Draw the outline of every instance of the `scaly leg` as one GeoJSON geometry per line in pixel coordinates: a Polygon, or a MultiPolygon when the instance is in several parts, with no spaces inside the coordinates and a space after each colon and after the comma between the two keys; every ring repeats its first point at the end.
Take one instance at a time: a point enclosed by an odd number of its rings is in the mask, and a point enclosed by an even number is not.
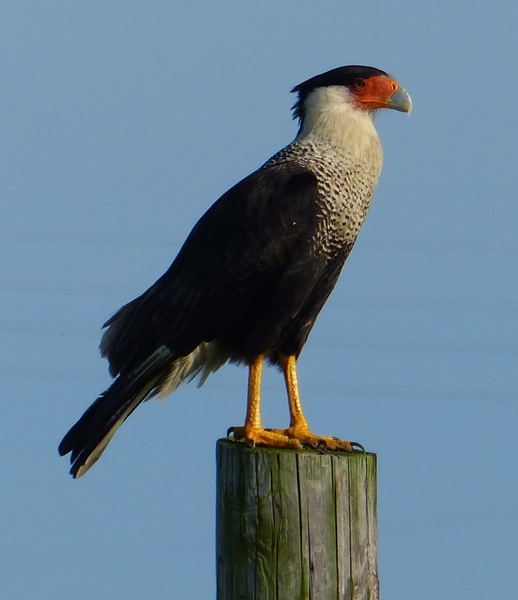
{"type": "Polygon", "coordinates": [[[302,446],[298,440],[287,436],[285,431],[265,430],[262,425],[260,410],[260,392],[262,372],[264,361],[264,355],[259,355],[252,363],[249,368],[248,392],[246,417],[244,426],[232,427],[228,430],[227,435],[232,434],[235,439],[245,439],[246,443],[252,446],[256,444],[273,447],[302,449],[302,446]]]}
{"type": "Polygon", "coordinates": [[[317,436],[311,432],[304,416],[301,404],[296,371],[296,358],[293,354],[288,356],[279,354],[280,363],[284,376],[288,397],[290,416],[290,425],[288,429],[263,429],[260,413],[260,390],[262,370],[264,362],[264,356],[260,355],[251,363],[249,372],[247,412],[244,426],[229,428],[227,435],[233,434],[234,439],[244,439],[251,446],[258,444],[272,447],[301,449],[305,444],[321,449],[337,450],[351,452],[354,446],[364,449],[361,445],[355,442],[344,441],[330,436],[317,436]]]}
{"type": "MultiPolygon", "coordinates": [[[[340,440],[330,436],[318,436],[312,433],[304,416],[301,403],[298,385],[296,369],[296,358],[293,354],[288,356],[280,354],[280,364],[284,375],[288,398],[290,414],[290,425],[288,429],[281,432],[289,437],[297,439],[303,444],[308,444],[317,448],[350,452],[352,451],[354,445],[361,447],[359,444],[340,440]]],[[[281,433],[278,429],[274,431],[281,433]]]]}

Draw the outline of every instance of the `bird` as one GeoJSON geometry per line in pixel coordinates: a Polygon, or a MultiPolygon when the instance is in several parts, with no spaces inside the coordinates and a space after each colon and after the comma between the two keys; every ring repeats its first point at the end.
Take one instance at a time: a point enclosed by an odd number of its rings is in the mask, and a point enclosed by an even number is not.
{"type": "Polygon", "coordinates": [[[70,455],[72,477],[81,477],[97,461],[121,425],[141,403],[155,396],[162,398],[176,390],[180,384],[198,378],[200,387],[209,375],[228,362],[248,367],[247,409],[244,425],[230,427],[226,435],[247,444],[296,449],[305,447],[351,452],[361,445],[331,436],[318,436],[310,430],[302,408],[297,377],[297,359],[353,247],[369,209],[382,167],[383,153],[373,120],[379,109],[393,109],[411,114],[412,100],[404,88],[386,72],[373,67],[354,65],[330,69],[295,86],[291,92],[297,95],[292,110],[299,127],[293,141],[226,192],[200,217],[169,268],[147,291],[118,310],[105,324],[100,346],[101,356],[107,359],[113,382],[92,404],[63,438],[59,446],[60,455],[70,455]],[[262,369],[265,363],[278,367],[283,375],[287,392],[290,420],[286,429],[264,429],[260,410],[262,369]]]}

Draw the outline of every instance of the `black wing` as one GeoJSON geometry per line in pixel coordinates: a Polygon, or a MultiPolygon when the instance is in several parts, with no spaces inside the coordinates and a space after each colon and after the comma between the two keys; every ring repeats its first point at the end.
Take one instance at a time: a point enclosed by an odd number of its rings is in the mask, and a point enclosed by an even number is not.
{"type": "Polygon", "coordinates": [[[136,368],[157,348],[164,345],[176,356],[185,356],[202,342],[220,338],[239,346],[239,337],[252,353],[259,342],[246,341],[244,327],[252,327],[255,318],[257,332],[266,326],[279,330],[302,306],[328,264],[314,249],[315,232],[320,220],[317,184],[315,174],[300,165],[285,163],[280,165],[260,169],[229,190],[207,211],[192,230],[175,260],[165,274],[141,296],[125,306],[105,324],[108,328],[101,345],[102,353],[109,359],[112,376],[136,368]]]}
{"type": "Polygon", "coordinates": [[[81,476],[96,462],[119,427],[139,404],[156,393],[167,380],[175,360],[190,353],[203,341],[220,340],[232,360],[249,362],[261,352],[275,361],[279,350],[285,354],[298,354],[320,310],[333,287],[349,248],[332,259],[325,258],[315,242],[324,217],[319,214],[319,198],[314,174],[300,166],[286,164],[259,170],[238,184],[218,200],[197,223],[169,270],[144,294],[122,308],[106,323],[107,329],[101,343],[102,354],[109,358],[111,374],[117,377],[108,390],[102,393],[65,436],[58,449],[61,455],[71,452],[71,473],[76,477],[81,476]]]}

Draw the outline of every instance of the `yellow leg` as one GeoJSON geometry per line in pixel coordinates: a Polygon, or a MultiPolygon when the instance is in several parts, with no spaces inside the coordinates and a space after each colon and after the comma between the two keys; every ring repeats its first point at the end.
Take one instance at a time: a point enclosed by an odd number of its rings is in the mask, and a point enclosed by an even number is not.
{"type": "Polygon", "coordinates": [[[259,355],[249,367],[248,391],[247,398],[247,409],[245,421],[245,427],[249,427],[257,429],[262,429],[260,409],[260,400],[262,373],[264,362],[264,355],[259,355]]]}
{"type": "Polygon", "coordinates": [[[232,434],[235,439],[243,439],[251,446],[258,444],[274,447],[291,448],[299,449],[303,447],[297,439],[291,438],[281,431],[276,432],[271,430],[264,429],[262,425],[260,411],[260,392],[262,372],[264,361],[264,355],[259,355],[252,363],[249,368],[248,392],[246,417],[244,426],[230,428],[227,433],[228,435],[232,434]]]}
{"type": "Polygon", "coordinates": [[[300,449],[305,445],[321,449],[338,450],[352,452],[354,444],[362,448],[360,444],[344,441],[328,436],[317,436],[311,432],[303,413],[298,386],[296,367],[296,359],[294,355],[287,356],[280,354],[279,358],[285,381],[288,397],[290,417],[290,425],[288,429],[263,429],[260,412],[260,389],[264,356],[260,355],[251,363],[249,371],[247,411],[244,426],[233,427],[228,430],[228,435],[232,434],[235,439],[243,439],[251,446],[258,444],[271,447],[300,449]]]}
{"type": "Polygon", "coordinates": [[[344,441],[330,436],[317,436],[310,431],[307,421],[303,413],[300,397],[297,378],[296,367],[296,357],[293,355],[284,355],[280,354],[280,364],[284,375],[288,398],[290,415],[290,427],[283,432],[289,437],[297,439],[304,444],[313,446],[318,448],[351,452],[354,444],[348,441],[344,441]]]}
{"type": "Polygon", "coordinates": [[[297,429],[310,431],[308,425],[303,413],[300,397],[296,369],[296,359],[294,355],[287,356],[280,354],[280,363],[284,376],[288,398],[290,417],[290,429],[297,429]]]}

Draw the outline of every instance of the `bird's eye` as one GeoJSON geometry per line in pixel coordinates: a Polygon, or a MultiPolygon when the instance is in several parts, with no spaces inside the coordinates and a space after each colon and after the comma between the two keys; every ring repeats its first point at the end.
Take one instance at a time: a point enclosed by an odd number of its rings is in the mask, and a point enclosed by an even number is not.
{"type": "Polygon", "coordinates": [[[358,78],[354,80],[352,86],[354,90],[360,90],[366,87],[364,86],[366,85],[364,79],[358,78]]]}

